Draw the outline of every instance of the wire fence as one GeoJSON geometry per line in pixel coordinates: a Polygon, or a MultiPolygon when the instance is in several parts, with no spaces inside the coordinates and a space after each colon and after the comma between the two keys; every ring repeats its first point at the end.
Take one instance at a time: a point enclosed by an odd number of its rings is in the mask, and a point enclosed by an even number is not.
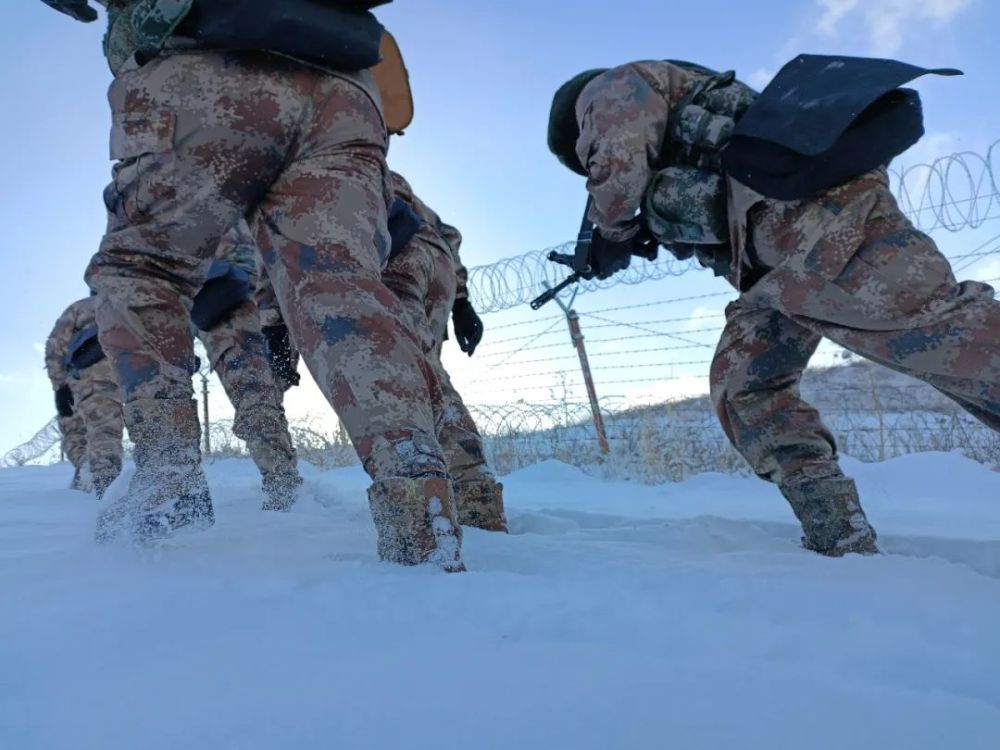
{"type": "MultiPolygon", "coordinates": [[[[546,261],[544,250],[472,269],[470,287],[476,306],[484,317],[488,334],[473,360],[452,374],[484,435],[490,461],[502,474],[547,459],[566,461],[598,473],[650,481],[677,480],[700,471],[746,471],[745,464],[729,445],[708,402],[707,372],[724,320],[724,305],[737,295],[730,289],[665,296],[664,285],[652,283],[694,272],[695,265],[667,256],[653,263],[639,262],[611,280],[581,283],[582,304],[576,305],[586,353],[607,435],[609,452],[601,452],[576,345],[567,331],[567,317],[556,308],[524,317],[522,307],[548,284],[558,283],[567,271],[546,261]],[[604,307],[590,292],[622,285],[633,287],[626,302],[604,307]]],[[[803,394],[818,407],[844,453],[866,461],[881,460],[912,452],[931,450],[959,451],[987,464],[1000,465],[998,437],[934,390],[873,365],[862,365],[834,346],[822,346],[803,382],[803,394]]],[[[956,273],[967,274],[1000,266],[1000,233],[993,235],[988,224],[1000,217],[1000,191],[997,186],[998,141],[983,155],[962,153],[892,172],[893,187],[904,211],[923,231],[961,233],[963,248],[947,252],[956,273]]],[[[357,461],[345,435],[330,416],[292,421],[293,436],[301,458],[325,466],[347,465],[357,461]]],[[[0,458],[0,466],[59,460],[58,427],[53,420],[29,442],[0,458]]],[[[232,435],[231,422],[214,420],[206,427],[211,456],[245,455],[245,446],[232,435]]]]}

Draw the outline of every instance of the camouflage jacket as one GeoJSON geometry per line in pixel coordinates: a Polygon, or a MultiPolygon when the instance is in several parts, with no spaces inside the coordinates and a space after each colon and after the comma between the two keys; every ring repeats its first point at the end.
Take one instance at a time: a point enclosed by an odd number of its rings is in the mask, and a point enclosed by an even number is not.
{"type": "Polygon", "coordinates": [[[638,230],[631,222],[641,207],[644,194],[657,172],[670,163],[664,148],[671,113],[701,76],[666,62],[642,60],[611,69],[593,79],[583,90],[575,106],[580,133],[576,146],[577,154],[588,173],[587,188],[594,200],[590,218],[606,237],[615,240],[629,239],[638,230]]]}
{"type": "Polygon", "coordinates": [[[411,206],[423,223],[420,229],[410,243],[422,241],[432,245],[449,255],[453,261],[456,273],[456,300],[468,298],[467,282],[469,273],[462,263],[460,256],[462,237],[458,229],[442,221],[437,213],[432,210],[419,198],[414,193],[407,180],[395,172],[391,172],[391,185],[394,194],[411,206]]]}
{"type": "Polygon", "coordinates": [[[77,332],[95,324],[95,297],[88,297],[75,302],[67,308],[57,320],[45,343],[45,366],[53,389],[57,390],[68,381],[70,376],[65,361],[66,352],[73,337],[77,332]]]}
{"type": "Polygon", "coordinates": [[[248,273],[252,284],[256,285],[257,277],[257,249],[256,242],[246,221],[241,219],[236,225],[225,233],[216,252],[216,258],[224,260],[248,273]]]}

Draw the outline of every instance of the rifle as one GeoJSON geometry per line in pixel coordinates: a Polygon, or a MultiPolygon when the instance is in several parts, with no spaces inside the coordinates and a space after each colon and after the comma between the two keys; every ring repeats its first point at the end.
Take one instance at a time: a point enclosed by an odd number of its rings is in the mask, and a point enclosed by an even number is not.
{"type": "Polygon", "coordinates": [[[573,255],[551,251],[547,256],[548,261],[567,266],[574,269],[573,273],[557,285],[549,289],[530,302],[531,309],[537,310],[557,297],[563,290],[585,278],[591,273],[590,260],[590,255],[594,226],[589,216],[593,201],[592,196],[588,196],[574,252],[573,255]]]}

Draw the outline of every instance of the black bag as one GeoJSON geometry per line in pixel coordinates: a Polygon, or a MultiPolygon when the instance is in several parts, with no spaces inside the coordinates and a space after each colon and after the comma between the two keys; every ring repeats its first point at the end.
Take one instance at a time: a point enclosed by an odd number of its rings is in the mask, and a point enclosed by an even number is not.
{"type": "Polygon", "coordinates": [[[812,196],[887,163],[918,141],[923,134],[923,116],[918,93],[899,86],[925,74],[958,75],[962,72],[952,69],[927,69],[892,60],[836,56],[801,55],[784,66],[737,123],[730,139],[722,153],[722,166],[727,174],[768,197],[789,200],[812,196]]]}
{"type": "Polygon", "coordinates": [[[391,246],[389,260],[393,259],[401,252],[420,229],[424,223],[409,204],[397,195],[393,200],[389,210],[388,223],[388,229],[391,236],[391,246]]]}
{"type": "Polygon", "coordinates": [[[95,324],[77,332],[70,341],[64,360],[65,365],[74,377],[79,377],[80,371],[85,370],[105,358],[105,354],[98,339],[98,328],[95,324]]]}
{"type": "Polygon", "coordinates": [[[249,297],[251,290],[250,276],[248,272],[224,260],[213,260],[207,279],[193,301],[191,319],[200,330],[209,331],[229,316],[229,314],[249,297]]]}
{"type": "Polygon", "coordinates": [[[349,72],[370,68],[380,61],[379,51],[383,28],[369,9],[386,2],[338,0],[195,0],[193,7],[178,28],[176,34],[192,38],[209,47],[224,49],[273,51],[335,70],[349,72]]]}

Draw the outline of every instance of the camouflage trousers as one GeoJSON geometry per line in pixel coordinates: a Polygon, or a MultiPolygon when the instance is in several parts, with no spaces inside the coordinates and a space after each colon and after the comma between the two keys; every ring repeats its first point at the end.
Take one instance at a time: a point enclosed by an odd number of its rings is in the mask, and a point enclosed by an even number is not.
{"type": "Polygon", "coordinates": [[[106,488],[120,473],[122,464],[124,419],[123,420],[121,393],[108,360],[103,359],[95,364],[81,371],[79,379],[70,379],[69,383],[74,399],[74,411],[82,420],[85,431],[86,457],[95,485],[99,488],[106,488]]]}
{"type": "Polygon", "coordinates": [[[444,368],[441,358],[441,350],[457,288],[456,267],[451,255],[417,235],[404,250],[392,259],[382,274],[383,281],[396,295],[402,304],[404,320],[421,340],[428,366],[435,372],[441,388],[442,405],[437,424],[437,437],[445,456],[452,479],[458,482],[493,476],[486,463],[482,438],[472,417],[444,368]]]}
{"type": "Polygon", "coordinates": [[[800,398],[799,379],[823,337],[866,358],[929,383],[993,429],[1000,430],[1000,306],[991,287],[978,281],[957,282],[948,262],[931,239],[914,228],[899,211],[883,170],[863,176],[810,201],[766,201],[751,210],[747,260],[762,276],[726,309],[727,322],[711,367],[711,396],[724,430],[757,474],[780,484],[792,476],[820,478],[839,474],[835,441],[815,409],[800,398]]]}
{"type": "Polygon", "coordinates": [[[108,92],[113,116],[112,157],[119,160],[104,199],[114,217],[86,276],[98,294],[97,315],[101,342],[117,373],[127,402],[155,399],[181,401],[191,398],[192,341],[188,327],[190,304],[225,231],[244,215],[253,221],[257,241],[292,340],[349,433],[366,470],[373,477],[408,477],[447,470],[434,433],[437,379],[424,360],[419,345],[399,319],[399,303],[379,277],[388,246],[386,219],[389,196],[385,129],[378,106],[358,83],[267,53],[190,51],[162,55],[139,67],[132,63],[120,72],[108,92]]]}
{"type": "Polygon", "coordinates": [[[73,414],[68,417],[59,416],[58,421],[61,437],[61,449],[66,458],[76,469],[80,469],[86,457],[86,427],[82,417],[75,409],[73,414]]]}
{"type": "Polygon", "coordinates": [[[209,331],[198,331],[199,338],[204,345],[212,368],[219,378],[234,409],[233,434],[246,442],[249,453],[263,476],[297,474],[297,460],[281,398],[281,393],[272,376],[265,349],[265,341],[260,329],[259,313],[254,300],[248,299],[224,320],[209,331]]]}

